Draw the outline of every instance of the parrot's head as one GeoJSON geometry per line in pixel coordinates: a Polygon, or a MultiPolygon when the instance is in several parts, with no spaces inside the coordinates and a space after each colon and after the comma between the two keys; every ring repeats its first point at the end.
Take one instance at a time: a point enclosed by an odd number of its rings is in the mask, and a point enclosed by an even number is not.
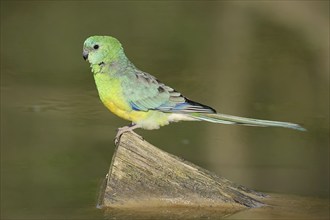
{"type": "Polygon", "coordinates": [[[86,61],[87,59],[91,65],[99,64],[103,64],[110,63],[117,60],[122,53],[123,55],[123,49],[119,41],[115,38],[108,36],[91,36],[85,40],[83,48],[83,57],[86,61]]]}

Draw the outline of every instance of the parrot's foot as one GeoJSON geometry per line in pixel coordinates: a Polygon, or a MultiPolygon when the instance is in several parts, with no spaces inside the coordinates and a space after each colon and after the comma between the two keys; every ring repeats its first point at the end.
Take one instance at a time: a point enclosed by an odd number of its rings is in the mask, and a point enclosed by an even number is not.
{"type": "Polygon", "coordinates": [[[114,142],[115,142],[115,145],[117,145],[119,141],[122,134],[126,132],[131,132],[135,134],[141,138],[142,139],[143,139],[142,137],[138,135],[134,132],[132,131],[135,129],[140,127],[136,124],[130,124],[132,125],[122,127],[117,129],[117,134],[116,134],[114,142]]]}

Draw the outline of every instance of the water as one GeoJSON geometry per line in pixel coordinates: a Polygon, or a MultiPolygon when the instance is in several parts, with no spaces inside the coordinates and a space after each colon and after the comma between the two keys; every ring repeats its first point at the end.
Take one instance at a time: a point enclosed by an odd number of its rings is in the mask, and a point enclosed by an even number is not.
{"type": "MultiPolygon", "coordinates": [[[[116,128],[128,124],[110,113],[100,103],[89,66],[82,58],[82,43],[88,36],[96,34],[112,35],[120,39],[128,56],[135,64],[194,100],[207,104],[224,113],[274,120],[290,121],[302,124],[309,132],[304,132],[275,128],[260,128],[217,125],[205,123],[180,123],[171,125],[155,131],[136,131],[150,142],[167,151],[215,172],[233,181],[260,191],[281,193],[274,196],[276,207],[244,211],[226,217],[230,219],[257,218],[303,218],[326,219],[329,215],[329,80],[329,3],[325,1],[279,2],[158,2],[30,1],[1,1],[1,219],[101,219],[108,218],[129,219],[133,217],[118,211],[107,214],[95,208],[100,184],[108,170],[114,148],[113,143],[116,128]]],[[[171,211],[144,210],[143,218],[160,218],[171,211]]],[[[220,215],[201,210],[193,218],[205,217],[216,218],[220,215]]],[[[189,212],[180,210],[187,217],[189,212]]]]}
{"type": "Polygon", "coordinates": [[[106,210],[104,215],[106,219],[145,219],[143,220],[152,219],[219,219],[221,218],[234,220],[235,219],[321,219],[329,219],[329,204],[327,200],[309,197],[302,197],[290,195],[275,194],[271,194],[268,198],[263,201],[270,205],[261,208],[244,210],[231,215],[226,212],[226,210],[222,210],[211,208],[196,208],[178,207],[151,209],[133,209],[129,210],[123,209],[112,209],[106,210]]]}

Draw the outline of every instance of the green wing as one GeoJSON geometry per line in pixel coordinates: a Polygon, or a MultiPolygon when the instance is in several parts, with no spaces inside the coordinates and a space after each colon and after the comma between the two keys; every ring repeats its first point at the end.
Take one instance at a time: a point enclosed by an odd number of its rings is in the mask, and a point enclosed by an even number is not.
{"type": "Polygon", "coordinates": [[[124,94],[128,101],[132,107],[132,109],[140,111],[157,110],[165,112],[172,112],[187,113],[196,112],[211,113],[215,113],[215,110],[207,106],[191,101],[172,88],[164,84],[159,81],[154,77],[147,73],[135,69],[134,74],[130,74],[122,83],[122,87],[124,88],[124,94]]]}

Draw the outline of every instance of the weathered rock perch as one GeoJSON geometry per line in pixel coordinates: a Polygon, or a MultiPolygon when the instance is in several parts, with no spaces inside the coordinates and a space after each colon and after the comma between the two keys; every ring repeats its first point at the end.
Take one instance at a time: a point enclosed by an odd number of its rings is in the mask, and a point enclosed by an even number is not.
{"type": "Polygon", "coordinates": [[[100,195],[99,204],[102,207],[119,208],[173,207],[208,207],[206,208],[214,207],[222,209],[235,211],[246,208],[264,206],[260,199],[266,195],[253,191],[229,181],[178,157],[165,152],[150,144],[134,133],[127,132],[123,134],[118,144],[112,159],[110,169],[100,195]]]}

